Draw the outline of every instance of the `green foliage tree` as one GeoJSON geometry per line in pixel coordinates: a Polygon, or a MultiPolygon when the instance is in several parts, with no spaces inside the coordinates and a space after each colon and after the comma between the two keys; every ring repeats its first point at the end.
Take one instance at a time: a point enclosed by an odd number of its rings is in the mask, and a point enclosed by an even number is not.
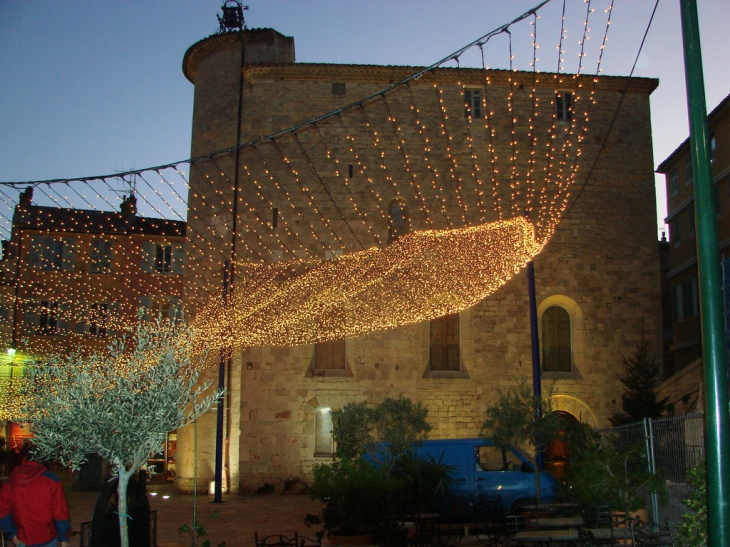
{"type": "Polygon", "coordinates": [[[580,459],[574,462],[566,477],[566,486],[569,490],[573,501],[590,506],[607,505],[613,509],[626,512],[633,512],[645,506],[646,495],[655,491],[663,500],[666,494],[661,478],[647,471],[645,448],[640,444],[635,445],[626,450],[617,450],[613,443],[604,439],[602,443],[589,446],[580,459]]]}
{"type": "Polygon", "coordinates": [[[535,471],[536,487],[536,500],[540,501],[540,471],[538,465],[539,448],[558,438],[563,426],[564,421],[560,415],[554,412],[549,398],[534,397],[531,387],[523,380],[516,389],[506,392],[501,392],[498,402],[486,410],[487,417],[482,426],[481,436],[492,440],[495,446],[505,451],[512,447],[518,448],[527,456],[535,471]]]}
{"type": "Polygon", "coordinates": [[[692,513],[684,514],[678,529],[678,535],[679,543],[685,547],[705,547],[707,544],[707,533],[708,529],[707,516],[707,491],[705,462],[703,460],[689,472],[688,479],[693,488],[690,494],[683,502],[692,513]]]}
{"type": "Polygon", "coordinates": [[[221,394],[217,391],[204,396],[210,384],[197,386],[198,370],[192,361],[194,336],[189,328],[173,321],[140,322],[132,335],[113,341],[105,351],[84,354],[55,355],[31,361],[29,368],[30,387],[25,412],[34,434],[34,457],[39,460],[54,459],[71,468],[78,469],[92,452],[109,460],[119,478],[118,491],[121,546],[128,547],[127,512],[127,486],[131,477],[152,455],[160,450],[167,433],[190,423],[209,408],[221,394]]]}
{"type": "Polygon", "coordinates": [[[424,439],[431,429],[427,419],[428,410],[420,403],[415,404],[402,394],[395,398],[386,398],[378,405],[370,408],[365,402],[349,403],[340,409],[333,412],[333,435],[336,445],[335,455],[340,458],[356,458],[367,451],[372,458],[388,467],[400,456],[420,440],[424,439]]]}
{"type": "Polygon", "coordinates": [[[643,336],[641,341],[637,344],[633,356],[629,357],[621,356],[623,371],[617,375],[624,387],[624,391],[622,395],[622,412],[613,416],[610,420],[614,426],[627,424],[643,420],[645,418],[658,418],[666,410],[668,398],[659,400],[656,390],[661,373],[661,363],[651,356],[651,346],[643,336]]]}

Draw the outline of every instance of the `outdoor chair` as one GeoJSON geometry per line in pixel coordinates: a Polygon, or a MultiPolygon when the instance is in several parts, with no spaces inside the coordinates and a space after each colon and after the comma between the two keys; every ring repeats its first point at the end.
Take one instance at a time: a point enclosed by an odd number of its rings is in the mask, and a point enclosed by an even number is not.
{"type": "Polygon", "coordinates": [[[656,523],[650,522],[636,526],[634,532],[634,539],[636,547],[674,547],[675,543],[674,535],[669,520],[665,519],[664,525],[660,525],[656,523]]]}

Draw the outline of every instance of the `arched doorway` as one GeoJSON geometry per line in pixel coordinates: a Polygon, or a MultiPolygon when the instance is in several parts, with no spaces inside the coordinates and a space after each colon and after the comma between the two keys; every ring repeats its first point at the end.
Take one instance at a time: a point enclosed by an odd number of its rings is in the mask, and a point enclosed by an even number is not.
{"type": "MultiPolygon", "coordinates": [[[[561,430],[561,438],[552,441],[547,445],[545,455],[545,462],[544,466],[546,470],[552,472],[558,480],[563,480],[570,467],[570,454],[569,443],[561,430]]],[[[553,411],[560,415],[567,423],[578,424],[579,420],[575,416],[568,412],[560,410],[553,411]]]]}

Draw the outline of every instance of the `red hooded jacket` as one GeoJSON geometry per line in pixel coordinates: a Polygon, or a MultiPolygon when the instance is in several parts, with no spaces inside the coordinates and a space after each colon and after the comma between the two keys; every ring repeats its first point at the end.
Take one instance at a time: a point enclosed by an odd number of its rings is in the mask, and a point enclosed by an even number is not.
{"type": "Polygon", "coordinates": [[[28,462],[15,468],[0,491],[0,528],[12,537],[16,536],[28,547],[45,544],[56,538],[61,542],[67,542],[70,525],[67,504],[59,477],[37,462],[28,462]]]}

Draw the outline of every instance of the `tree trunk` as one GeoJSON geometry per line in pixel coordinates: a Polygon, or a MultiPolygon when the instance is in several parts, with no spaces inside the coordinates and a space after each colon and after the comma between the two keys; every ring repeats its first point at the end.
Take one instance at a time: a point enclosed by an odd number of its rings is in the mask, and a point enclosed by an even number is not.
{"type": "Polygon", "coordinates": [[[541,491],[540,474],[540,470],[538,466],[538,458],[537,454],[540,452],[536,452],[536,455],[532,463],[534,469],[535,475],[536,499],[536,503],[540,503],[541,499],[541,491]]]}
{"type": "Polygon", "coordinates": [[[129,547],[128,523],[127,506],[127,488],[132,472],[127,472],[122,464],[117,463],[118,477],[118,487],[117,491],[118,495],[118,511],[120,530],[120,543],[121,547],[129,547]]]}

